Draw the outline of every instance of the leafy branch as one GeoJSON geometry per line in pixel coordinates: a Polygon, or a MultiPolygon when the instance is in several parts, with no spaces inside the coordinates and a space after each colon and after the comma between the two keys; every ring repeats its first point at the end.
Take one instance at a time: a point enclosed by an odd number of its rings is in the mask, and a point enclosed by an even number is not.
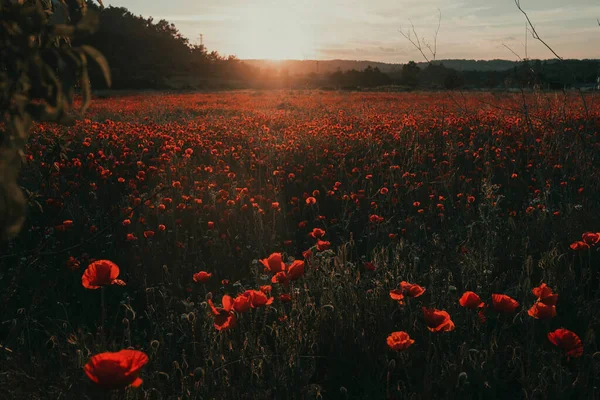
{"type": "Polygon", "coordinates": [[[111,82],[108,63],[101,53],[92,47],[84,45],[76,47],[70,45],[72,39],[89,35],[97,30],[99,20],[95,14],[87,12],[87,6],[84,0],[61,0],[67,7],[69,22],[65,24],[54,24],[49,21],[55,7],[51,0],[20,0],[16,2],[8,0],[0,0],[0,81],[0,132],[0,213],[0,240],[6,240],[18,234],[25,220],[26,201],[17,181],[22,162],[23,150],[29,138],[29,131],[34,122],[56,122],[62,124],[72,124],[77,114],[85,112],[91,101],[91,89],[88,70],[88,61],[92,60],[99,66],[108,86],[111,82]],[[82,101],[79,110],[72,110],[77,91],[81,93],[82,101]]]}

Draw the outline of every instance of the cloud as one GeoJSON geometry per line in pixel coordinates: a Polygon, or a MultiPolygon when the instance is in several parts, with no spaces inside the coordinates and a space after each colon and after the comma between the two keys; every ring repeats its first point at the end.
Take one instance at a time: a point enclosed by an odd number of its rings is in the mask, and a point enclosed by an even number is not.
{"type": "MultiPolygon", "coordinates": [[[[410,59],[421,60],[420,54],[399,34],[398,29],[410,29],[410,19],[420,37],[432,42],[438,19],[438,8],[442,15],[440,33],[438,39],[438,58],[467,58],[486,59],[515,57],[502,45],[506,44],[524,56],[525,19],[512,1],[484,0],[329,0],[206,0],[199,2],[188,0],[171,0],[167,3],[142,0],[121,0],[117,2],[135,13],[171,21],[189,38],[196,38],[203,32],[206,46],[225,54],[240,53],[249,46],[239,41],[248,40],[243,33],[251,24],[250,18],[273,19],[284,26],[292,26],[305,41],[310,42],[315,58],[371,58],[375,61],[404,62],[410,59]]],[[[600,35],[596,20],[600,15],[600,4],[590,4],[591,0],[572,0],[567,3],[562,0],[522,0],[521,4],[528,13],[538,32],[563,57],[600,58],[600,47],[587,45],[597,42],[600,35]]],[[[542,58],[551,57],[547,49],[529,36],[527,40],[528,56],[542,58]]]]}

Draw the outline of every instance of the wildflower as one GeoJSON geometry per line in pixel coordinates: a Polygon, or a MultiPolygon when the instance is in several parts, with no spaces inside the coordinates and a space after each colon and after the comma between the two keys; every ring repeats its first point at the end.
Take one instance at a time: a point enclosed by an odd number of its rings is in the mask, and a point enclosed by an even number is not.
{"type": "Polygon", "coordinates": [[[292,300],[290,295],[288,294],[280,294],[279,299],[280,301],[285,303],[286,302],[290,302],[292,300]]]}
{"type": "Polygon", "coordinates": [[[306,260],[310,260],[311,259],[313,254],[311,250],[312,249],[307,249],[309,250],[303,251],[302,255],[306,260]]]}
{"type": "Polygon", "coordinates": [[[273,276],[271,280],[272,283],[279,283],[285,286],[289,286],[289,278],[288,276],[284,271],[280,271],[273,276]]]}
{"type": "Polygon", "coordinates": [[[397,331],[399,332],[394,332],[390,334],[387,338],[387,344],[390,349],[397,351],[402,351],[407,349],[415,343],[406,332],[402,331],[397,331]]]}
{"type": "Polygon", "coordinates": [[[273,297],[269,297],[262,291],[250,290],[246,290],[245,294],[250,297],[251,305],[252,308],[260,307],[272,304],[274,299],[273,297]]]}
{"type": "Polygon", "coordinates": [[[400,304],[402,305],[404,302],[404,295],[401,289],[394,289],[389,292],[389,295],[391,299],[396,301],[400,304]]]}
{"type": "Polygon", "coordinates": [[[270,272],[275,274],[285,269],[285,264],[283,263],[281,253],[272,253],[268,258],[260,260],[266,270],[270,272]]]}
{"type": "Polygon", "coordinates": [[[287,267],[287,274],[290,280],[296,280],[300,278],[304,273],[304,269],[305,265],[303,261],[299,260],[295,260],[288,266],[287,267]]]}
{"type": "Polygon", "coordinates": [[[550,319],[556,316],[556,307],[553,305],[548,305],[542,302],[536,302],[528,311],[528,315],[536,319],[550,319]]]}
{"type": "Polygon", "coordinates": [[[316,198],[311,196],[311,197],[306,198],[306,204],[308,205],[312,205],[316,204],[317,201],[316,198]]]}
{"type": "Polygon", "coordinates": [[[152,238],[155,234],[155,232],[151,230],[148,230],[143,233],[145,234],[143,234],[146,239],[148,239],[152,238]]]}
{"type": "Polygon", "coordinates": [[[400,288],[401,288],[405,296],[415,298],[420,296],[425,292],[425,288],[422,287],[417,284],[410,283],[403,280],[400,284],[400,288]]]}
{"type": "Polygon", "coordinates": [[[309,236],[315,239],[319,239],[323,237],[325,235],[325,231],[319,228],[314,228],[309,234],[309,236]]]}
{"type": "MultiPolygon", "coordinates": [[[[600,242],[600,233],[587,232],[582,234],[582,241],[589,245],[594,245],[600,242]]],[[[65,224],[64,221],[63,224],[65,224]]]]}
{"type": "Polygon", "coordinates": [[[429,330],[433,332],[448,332],[454,330],[455,326],[448,313],[445,311],[423,307],[422,310],[423,310],[425,322],[429,330]]]}
{"type": "Polygon", "coordinates": [[[363,264],[366,269],[370,271],[375,271],[376,269],[375,265],[371,262],[364,261],[363,264]]]}
{"type": "Polygon", "coordinates": [[[510,313],[514,312],[519,305],[517,301],[506,295],[502,294],[492,294],[492,303],[493,307],[497,312],[506,313],[510,313]]]}
{"type": "Polygon", "coordinates": [[[201,271],[194,274],[193,273],[193,278],[194,282],[199,283],[204,283],[208,282],[208,281],[212,275],[211,273],[207,273],[206,271],[201,271]]]}
{"type": "Polygon", "coordinates": [[[482,302],[480,297],[475,293],[471,291],[466,291],[461,297],[459,300],[459,304],[463,307],[470,309],[474,309],[483,307],[484,303],[482,302]]]}
{"type": "Polygon", "coordinates": [[[144,353],[140,351],[127,349],[116,352],[107,352],[93,355],[84,367],[84,371],[88,378],[101,387],[108,390],[125,388],[126,386],[139,387],[143,381],[138,375],[141,369],[148,361],[148,356],[144,353]]]}
{"type": "Polygon", "coordinates": [[[270,285],[263,285],[259,287],[260,291],[266,294],[267,294],[271,293],[272,289],[272,286],[270,285]]]}
{"type": "Polygon", "coordinates": [[[532,289],[532,293],[537,297],[538,297],[538,301],[547,305],[555,306],[558,298],[558,294],[554,294],[551,288],[544,283],[543,283],[538,287],[532,289]]]}
{"type": "Polygon", "coordinates": [[[576,358],[581,356],[583,353],[583,345],[579,337],[573,332],[563,328],[561,328],[549,333],[548,334],[548,338],[551,343],[560,348],[564,350],[568,356],[576,358]]]}
{"type": "Polygon", "coordinates": [[[125,285],[125,283],[117,278],[119,276],[120,270],[116,264],[107,260],[99,260],[91,263],[85,271],[82,277],[82,286],[88,289],[97,289],[103,286],[114,284],[125,285]]]}
{"type": "Polygon", "coordinates": [[[235,315],[233,312],[234,302],[232,298],[225,294],[222,298],[222,307],[215,307],[211,299],[207,300],[209,305],[214,319],[214,328],[220,331],[229,329],[235,327],[235,325],[237,320],[235,315]]]}
{"type": "Polygon", "coordinates": [[[251,301],[250,296],[244,294],[240,294],[234,299],[233,304],[233,308],[236,312],[240,313],[244,313],[248,311],[251,307],[251,301]]]}
{"type": "Polygon", "coordinates": [[[68,269],[72,271],[73,271],[79,268],[80,266],[80,261],[75,258],[76,257],[70,256],[67,261],[66,264],[68,269]]]}
{"type": "Polygon", "coordinates": [[[319,240],[317,242],[317,250],[320,251],[324,251],[329,249],[331,244],[329,241],[325,241],[319,240]]]}
{"type": "Polygon", "coordinates": [[[583,241],[576,241],[569,246],[572,250],[576,251],[588,249],[590,248],[589,244],[583,241]]]}

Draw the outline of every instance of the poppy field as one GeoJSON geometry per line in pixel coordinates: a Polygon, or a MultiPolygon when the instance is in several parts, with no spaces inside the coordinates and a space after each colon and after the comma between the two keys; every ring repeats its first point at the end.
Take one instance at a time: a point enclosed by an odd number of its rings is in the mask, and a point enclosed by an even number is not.
{"type": "Polygon", "coordinates": [[[350,93],[307,91],[182,94],[135,94],[95,99],[86,115],[72,127],[37,124],[27,147],[20,182],[29,200],[26,226],[16,239],[0,245],[0,392],[21,399],[600,399],[600,103],[598,94],[532,93],[350,93]]]}

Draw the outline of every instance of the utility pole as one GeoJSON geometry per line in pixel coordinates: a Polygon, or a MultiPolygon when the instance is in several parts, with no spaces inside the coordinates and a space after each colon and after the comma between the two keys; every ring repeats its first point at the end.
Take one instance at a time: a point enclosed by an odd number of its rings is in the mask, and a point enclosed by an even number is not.
{"type": "Polygon", "coordinates": [[[203,33],[199,34],[200,46],[203,46],[203,34],[201,34],[203,33]]]}

